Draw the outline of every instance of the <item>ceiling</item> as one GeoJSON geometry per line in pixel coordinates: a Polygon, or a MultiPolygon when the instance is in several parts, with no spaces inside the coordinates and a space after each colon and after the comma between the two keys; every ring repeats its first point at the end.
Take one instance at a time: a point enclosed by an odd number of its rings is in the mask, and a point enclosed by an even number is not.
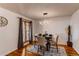
{"type": "Polygon", "coordinates": [[[75,3],[77,4],[68,3],[70,4],[66,3],[3,3],[5,4],[1,3],[3,4],[0,3],[0,7],[2,7],[8,9],[12,11],[20,14],[24,16],[26,16],[32,19],[38,20],[39,19],[47,18],[51,17],[49,18],[54,17],[65,16],[69,16],[73,14],[75,11],[79,9],[79,4],[75,3]],[[48,13],[45,17],[43,14],[43,13],[48,13]]]}

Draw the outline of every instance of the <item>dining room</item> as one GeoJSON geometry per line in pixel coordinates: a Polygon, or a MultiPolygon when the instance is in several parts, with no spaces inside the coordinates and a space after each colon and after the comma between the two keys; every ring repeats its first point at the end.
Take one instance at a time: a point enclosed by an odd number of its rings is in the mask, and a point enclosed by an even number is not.
{"type": "Polygon", "coordinates": [[[1,48],[0,49],[0,55],[13,56],[78,56],[79,54],[79,48],[78,44],[79,40],[78,41],[79,37],[78,39],[79,30],[78,32],[79,26],[78,22],[79,16],[78,18],[79,14],[79,4],[75,4],[71,3],[73,4],[68,3],[70,4],[60,3],[61,4],[54,3],[56,4],[50,3],[28,3],[30,4],[26,3],[14,3],[10,4],[6,3],[2,3],[4,4],[0,4],[0,31],[1,29],[0,34],[0,39],[4,39],[0,41],[1,48]],[[10,32],[12,34],[7,34],[10,32]],[[6,43],[3,42],[7,41],[6,42],[6,43]]]}

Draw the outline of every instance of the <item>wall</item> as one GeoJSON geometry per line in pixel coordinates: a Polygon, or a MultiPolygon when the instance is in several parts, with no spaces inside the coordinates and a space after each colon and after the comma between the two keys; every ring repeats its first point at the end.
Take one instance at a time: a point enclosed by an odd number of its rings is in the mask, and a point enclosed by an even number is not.
{"type": "Polygon", "coordinates": [[[75,50],[79,53],[79,10],[78,10],[72,15],[71,20],[72,32],[72,36],[73,46],[75,50]]]}
{"type": "Polygon", "coordinates": [[[3,16],[8,19],[8,25],[4,27],[0,27],[0,55],[5,55],[10,52],[11,52],[16,49],[17,49],[18,37],[18,30],[19,24],[18,26],[19,19],[16,17],[22,17],[26,19],[30,19],[25,17],[10,11],[6,9],[0,8],[0,16],[3,16]]]}
{"type": "Polygon", "coordinates": [[[46,30],[47,32],[52,34],[55,35],[56,33],[59,34],[60,38],[59,39],[59,44],[66,44],[67,38],[67,34],[66,30],[68,26],[70,23],[70,17],[72,16],[67,16],[63,17],[60,17],[50,18],[43,20],[39,20],[35,22],[35,26],[37,30],[36,29],[36,34],[41,33],[45,33],[46,30]],[[42,23],[44,24],[40,24],[40,22],[42,23]]]}

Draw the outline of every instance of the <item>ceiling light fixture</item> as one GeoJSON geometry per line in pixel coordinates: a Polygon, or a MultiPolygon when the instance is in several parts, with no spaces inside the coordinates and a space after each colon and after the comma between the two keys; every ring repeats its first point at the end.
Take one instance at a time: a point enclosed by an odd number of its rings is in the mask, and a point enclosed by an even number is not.
{"type": "Polygon", "coordinates": [[[47,15],[49,13],[43,13],[43,15],[47,15]]]}

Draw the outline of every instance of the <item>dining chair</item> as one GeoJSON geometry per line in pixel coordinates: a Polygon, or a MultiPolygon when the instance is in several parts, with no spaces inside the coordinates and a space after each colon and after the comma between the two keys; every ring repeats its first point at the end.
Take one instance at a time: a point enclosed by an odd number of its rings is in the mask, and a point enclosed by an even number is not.
{"type": "Polygon", "coordinates": [[[49,33],[50,41],[53,41],[53,36],[54,35],[50,34],[49,33]]]}
{"type": "Polygon", "coordinates": [[[57,51],[58,54],[58,43],[59,35],[57,35],[54,42],[54,39],[51,43],[51,48],[55,48],[57,51]]]}
{"type": "Polygon", "coordinates": [[[39,36],[38,39],[37,46],[38,44],[38,51],[36,52],[42,52],[42,55],[44,55],[45,49],[45,38],[43,36],[39,36]]]}
{"type": "Polygon", "coordinates": [[[34,47],[37,45],[38,41],[38,39],[41,39],[42,34],[41,33],[39,34],[34,36],[35,41],[34,42],[34,47]]]}

